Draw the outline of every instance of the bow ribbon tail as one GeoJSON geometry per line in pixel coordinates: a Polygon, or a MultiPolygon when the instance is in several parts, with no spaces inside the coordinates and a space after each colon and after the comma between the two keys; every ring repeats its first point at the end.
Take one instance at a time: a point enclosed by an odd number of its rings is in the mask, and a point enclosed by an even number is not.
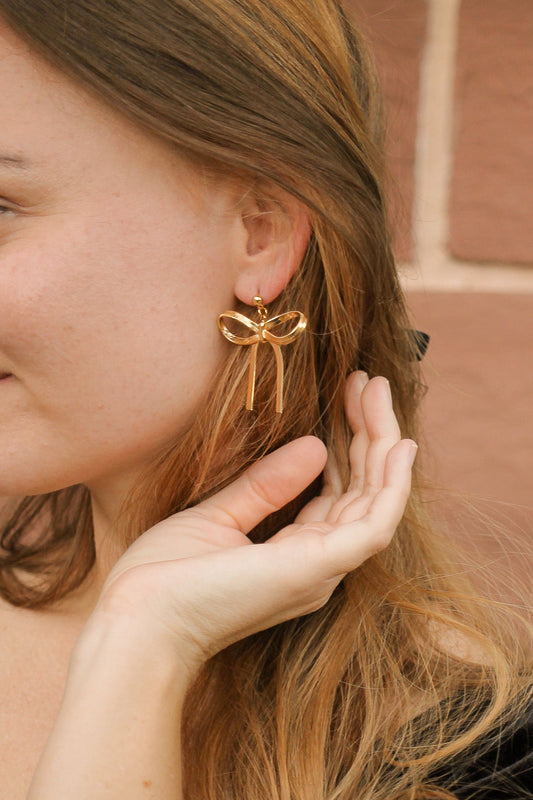
{"type": "Polygon", "coordinates": [[[270,341],[270,343],[274,351],[276,362],[276,413],[283,413],[283,397],[284,375],[283,357],[282,356],[281,347],[274,342],[270,341]]]}
{"type": "Polygon", "coordinates": [[[250,361],[248,375],[248,382],[246,406],[246,410],[253,410],[255,391],[255,387],[257,363],[257,354],[258,342],[256,342],[251,345],[250,356],[250,361]]]}

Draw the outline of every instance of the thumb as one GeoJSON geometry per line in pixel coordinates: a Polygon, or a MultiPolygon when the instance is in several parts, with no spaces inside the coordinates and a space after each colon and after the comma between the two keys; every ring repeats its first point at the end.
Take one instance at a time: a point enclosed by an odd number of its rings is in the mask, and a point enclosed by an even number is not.
{"type": "Polygon", "coordinates": [[[233,483],[213,496],[196,506],[195,511],[208,516],[211,521],[247,533],[268,515],[278,510],[301,493],[323,470],[327,459],[327,449],[317,437],[307,436],[288,443],[251,466],[233,483]]]}

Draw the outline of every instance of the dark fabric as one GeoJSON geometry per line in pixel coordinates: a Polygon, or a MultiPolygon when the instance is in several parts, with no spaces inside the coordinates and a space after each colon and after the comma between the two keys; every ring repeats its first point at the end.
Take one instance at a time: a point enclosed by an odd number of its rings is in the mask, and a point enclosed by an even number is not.
{"type": "Polygon", "coordinates": [[[528,711],[502,738],[498,746],[490,748],[478,746],[474,752],[469,752],[455,762],[446,775],[434,776],[432,780],[437,785],[451,790],[461,800],[526,800],[533,797],[533,705],[528,711]]]}
{"type": "Polygon", "coordinates": [[[427,350],[430,340],[430,335],[420,330],[412,329],[409,331],[415,346],[416,360],[422,360],[427,350]]]}

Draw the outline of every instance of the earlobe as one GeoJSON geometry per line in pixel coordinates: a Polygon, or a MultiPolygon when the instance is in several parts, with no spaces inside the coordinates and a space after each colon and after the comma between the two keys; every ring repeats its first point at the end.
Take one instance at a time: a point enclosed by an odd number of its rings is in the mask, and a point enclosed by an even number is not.
{"type": "Polygon", "coordinates": [[[284,289],[302,262],[311,234],[311,225],[308,210],[299,200],[277,188],[269,197],[264,193],[260,199],[250,191],[243,200],[241,211],[244,251],[240,255],[241,268],[236,276],[234,292],[236,297],[244,303],[253,304],[253,296],[261,295],[265,304],[271,303],[284,289]]]}

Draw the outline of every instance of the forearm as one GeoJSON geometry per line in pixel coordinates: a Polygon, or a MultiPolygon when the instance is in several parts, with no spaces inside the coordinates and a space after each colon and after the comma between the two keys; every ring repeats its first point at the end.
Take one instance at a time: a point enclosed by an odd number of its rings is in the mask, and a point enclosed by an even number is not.
{"type": "Polygon", "coordinates": [[[181,800],[181,756],[180,735],[181,713],[186,684],[177,659],[164,649],[155,647],[141,631],[125,620],[110,620],[100,617],[91,621],[77,643],[71,662],[61,709],[35,772],[27,800],[142,800],[181,800]]]}

